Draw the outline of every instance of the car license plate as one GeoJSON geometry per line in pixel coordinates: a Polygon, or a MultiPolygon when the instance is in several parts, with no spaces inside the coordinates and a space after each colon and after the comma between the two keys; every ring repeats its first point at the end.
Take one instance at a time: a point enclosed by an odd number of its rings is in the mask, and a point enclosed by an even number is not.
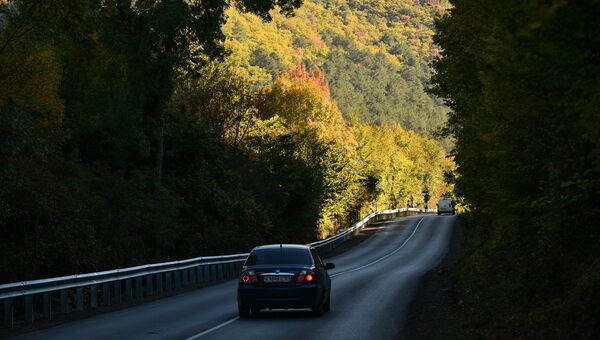
{"type": "Polygon", "coordinates": [[[292,277],[290,276],[264,276],[263,279],[265,283],[286,283],[291,282],[292,277]]]}

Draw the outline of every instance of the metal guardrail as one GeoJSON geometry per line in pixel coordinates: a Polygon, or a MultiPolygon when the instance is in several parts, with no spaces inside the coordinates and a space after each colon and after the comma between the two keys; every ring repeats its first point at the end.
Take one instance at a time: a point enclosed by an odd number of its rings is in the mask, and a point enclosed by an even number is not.
{"type": "MultiPolygon", "coordinates": [[[[23,310],[18,310],[23,322],[30,324],[37,320],[51,320],[55,315],[67,315],[73,310],[79,312],[113,304],[136,301],[151,296],[159,295],[181,288],[234,278],[238,276],[240,270],[249,254],[248,253],[230,255],[201,257],[179,261],[152,264],[100,272],[4,284],[0,285],[0,299],[3,303],[4,311],[3,324],[7,329],[15,326],[15,310],[16,302],[22,303],[23,310]],[[53,313],[53,306],[58,306],[59,310],[53,313]]],[[[310,244],[322,254],[328,253],[353,236],[365,226],[374,221],[379,221],[420,212],[435,212],[435,210],[419,210],[412,207],[371,213],[351,227],[331,237],[310,244]]]]}

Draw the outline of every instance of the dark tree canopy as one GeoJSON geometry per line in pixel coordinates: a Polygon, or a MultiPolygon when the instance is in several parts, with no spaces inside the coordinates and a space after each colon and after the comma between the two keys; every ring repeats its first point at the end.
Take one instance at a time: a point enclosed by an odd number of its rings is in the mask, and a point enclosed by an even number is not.
{"type": "Polygon", "coordinates": [[[505,316],[495,320],[494,327],[514,328],[519,336],[581,338],[598,337],[598,293],[592,293],[600,283],[597,275],[600,237],[598,196],[600,185],[600,51],[600,1],[535,1],[455,0],[449,14],[438,20],[435,41],[443,50],[443,56],[436,61],[433,92],[444,99],[451,110],[446,133],[456,140],[455,158],[458,166],[457,192],[470,208],[480,227],[473,231],[478,247],[463,269],[463,283],[481,291],[486,305],[496,315],[505,316]],[[592,303],[573,302],[587,300],[592,303]]]}

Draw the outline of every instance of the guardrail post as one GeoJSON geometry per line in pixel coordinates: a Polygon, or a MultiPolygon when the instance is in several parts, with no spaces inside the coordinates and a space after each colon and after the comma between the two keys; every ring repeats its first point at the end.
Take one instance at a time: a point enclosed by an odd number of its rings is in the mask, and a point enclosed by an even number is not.
{"type": "Polygon", "coordinates": [[[214,265],[210,265],[210,281],[215,281],[217,276],[216,273],[216,265],[212,264],[214,265]]]}
{"type": "Polygon", "coordinates": [[[132,284],[131,279],[126,279],[125,282],[125,300],[129,302],[130,301],[133,299],[132,288],[132,284]]]}
{"type": "Polygon", "coordinates": [[[167,272],[166,275],[165,284],[166,282],[166,291],[170,291],[172,289],[172,285],[171,276],[172,276],[171,272],[167,272]]]}
{"type": "Polygon", "coordinates": [[[196,283],[196,268],[194,267],[192,267],[188,269],[189,271],[189,277],[191,285],[196,283]]]}
{"type": "Polygon", "coordinates": [[[102,305],[105,306],[110,306],[110,283],[104,283],[103,286],[103,298],[102,305]]]}
{"type": "Polygon", "coordinates": [[[180,289],[181,287],[181,275],[180,270],[175,270],[174,273],[175,289],[180,289]]]}
{"type": "Polygon", "coordinates": [[[69,312],[68,290],[64,289],[62,290],[60,290],[60,312],[63,314],[68,314],[69,312]]]}
{"type": "Polygon", "coordinates": [[[92,309],[96,309],[97,307],[97,286],[98,285],[94,284],[90,286],[90,306],[92,309]]]}
{"type": "Polygon", "coordinates": [[[222,272],[223,272],[222,268],[222,264],[217,264],[216,267],[216,279],[218,280],[222,279],[222,272]]]}
{"type": "Polygon", "coordinates": [[[43,316],[44,320],[51,320],[52,316],[51,298],[50,293],[44,293],[43,296],[43,316]]]}
{"type": "Polygon", "coordinates": [[[210,281],[210,265],[204,265],[203,267],[202,265],[203,277],[203,282],[205,282],[205,283],[210,281]]]}
{"type": "Polygon", "coordinates": [[[162,273],[157,273],[159,274],[155,274],[156,286],[156,291],[159,295],[163,293],[163,286],[162,273]]]}
{"type": "Polygon", "coordinates": [[[152,275],[147,275],[146,278],[146,282],[147,296],[152,296],[153,294],[153,286],[152,275]]]}
{"type": "Polygon", "coordinates": [[[34,313],[33,296],[31,295],[27,295],[29,296],[25,296],[25,322],[30,324],[34,322],[34,313]]]}
{"type": "Polygon", "coordinates": [[[76,290],[75,299],[76,297],[76,311],[80,312],[83,311],[83,288],[81,287],[77,287],[76,290]]]}
{"type": "Polygon", "coordinates": [[[182,271],[183,281],[183,285],[184,287],[188,285],[189,283],[188,275],[188,271],[187,269],[183,269],[182,271]]]}
{"type": "Polygon", "coordinates": [[[142,291],[142,284],[141,277],[137,277],[135,278],[136,282],[136,299],[142,299],[143,296],[142,291]]]}
{"type": "Polygon", "coordinates": [[[4,326],[10,328],[14,327],[14,315],[13,300],[11,299],[8,299],[4,300],[4,326]]]}
{"type": "Polygon", "coordinates": [[[114,300],[115,304],[119,304],[122,303],[122,294],[121,290],[122,286],[122,281],[118,280],[114,282],[114,300]]]}
{"type": "Polygon", "coordinates": [[[202,266],[197,266],[196,269],[196,276],[198,277],[196,281],[201,284],[204,279],[203,275],[202,274],[202,266]]]}

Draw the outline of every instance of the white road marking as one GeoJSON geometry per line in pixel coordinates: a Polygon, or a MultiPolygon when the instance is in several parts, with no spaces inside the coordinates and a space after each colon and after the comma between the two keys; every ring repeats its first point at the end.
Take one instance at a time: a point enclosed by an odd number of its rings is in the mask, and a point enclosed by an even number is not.
{"type": "Polygon", "coordinates": [[[194,340],[219,329],[232,323],[238,320],[239,320],[239,316],[229,320],[216,326],[204,331],[186,339],[187,340],[194,340]]]}
{"type": "Polygon", "coordinates": [[[411,239],[418,229],[421,223],[425,218],[426,217],[422,217],[411,234],[398,248],[382,257],[376,260],[359,267],[348,270],[330,275],[331,277],[335,277],[340,275],[357,271],[377,263],[382,261],[386,259],[394,254],[404,247],[409,240],[411,239]]]}
{"type": "MultiPolygon", "coordinates": [[[[376,260],[362,266],[345,271],[337,273],[330,275],[333,277],[352,272],[362,269],[377,263],[391,256],[397,252],[405,246],[407,242],[411,239],[418,229],[425,217],[422,217],[411,234],[398,248],[382,257],[376,260]]],[[[213,332],[234,322],[240,319],[238,316],[225,322],[204,331],[186,339],[187,340],[194,340],[213,332]]]]}

